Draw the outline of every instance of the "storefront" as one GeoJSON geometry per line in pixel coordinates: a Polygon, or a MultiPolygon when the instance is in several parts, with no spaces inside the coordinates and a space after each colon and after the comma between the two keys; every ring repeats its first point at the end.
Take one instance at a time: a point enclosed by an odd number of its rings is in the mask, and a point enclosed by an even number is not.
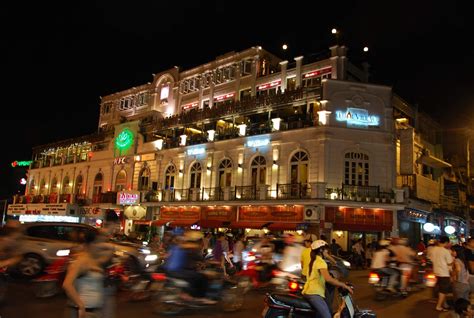
{"type": "Polygon", "coordinates": [[[325,221],[333,224],[333,230],[330,238],[335,240],[344,250],[348,251],[356,240],[362,239],[362,243],[366,245],[379,240],[384,237],[390,236],[393,224],[393,211],[390,210],[378,209],[341,207],[325,207],[325,221]]]}
{"type": "Polygon", "coordinates": [[[80,209],[81,214],[81,218],[80,222],[86,224],[96,227],[102,227],[103,225],[105,214],[106,209],[102,209],[101,207],[97,206],[85,206],[80,209]]]}
{"type": "Polygon", "coordinates": [[[160,220],[153,221],[152,225],[157,226],[182,227],[191,228],[194,224],[196,227],[201,219],[201,207],[197,206],[164,206],[160,208],[160,220]]]}
{"type": "Polygon", "coordinates": [[[77,205],[65,203],[58,204],[9,204],[7,211],[7,215],[11,218],[16,219],[23,223],[26,222],[65,222],[78,223],[80,219],[79,207],[77,205]]]}
{"type": "Polygon", "coordinates": [[[411,245],[414,249],[420,240],[424,240],[423,233],[423,225],[427,223],[428,217],[430,212],[413,208],[408,207],[403,210],[399,210],[397,213],[399,229],[399,237],[404,237],[408,239],[410,245],[411,245]]]}

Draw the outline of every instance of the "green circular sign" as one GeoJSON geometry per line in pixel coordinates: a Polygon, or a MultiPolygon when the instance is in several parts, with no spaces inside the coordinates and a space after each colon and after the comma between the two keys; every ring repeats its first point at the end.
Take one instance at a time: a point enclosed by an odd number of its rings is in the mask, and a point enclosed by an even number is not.
{"type": "Polygon", "coordinates": [[[128,129],[126,128],[116,137],[115,142],[116,147],[120,149],[121,150],[125,150],[129,148],[130,148],[133,143],[134,136],[132,132],[128,129]]]}

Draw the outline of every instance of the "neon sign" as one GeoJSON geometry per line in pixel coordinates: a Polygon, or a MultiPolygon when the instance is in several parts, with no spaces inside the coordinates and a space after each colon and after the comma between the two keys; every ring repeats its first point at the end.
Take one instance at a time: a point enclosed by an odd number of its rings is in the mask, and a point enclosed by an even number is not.
{"type": "Polygon", "coordinates": [[[263,138],[259,139],[256,139],[248,140],[246,144],[246,146],[251,148],[252,147],[258,147],[265,146],[269,144],[270,140],[269,138],[263,138]]]}
{"type": "Polygon", "coordinates": [[[120,205],[131,205],[138,204],[140,201],[140,192],[136,191],[130,191],[124,192],[126,191],[122,191],[118,193],[117,194],[117,204],[120,205]]]}
{"type": "Polygon", "coordinates": [[[117,165],[124,164],[128,163],[128,158],[126,157],[118,157],[120,158],[115,158],[114,161],[114,165],[117,165]]]}
{"type": "Polygon", "coordinates": [[[33,162],[31,161],[15,161],[11,163],[12,168],[13,167],[17,167],[28,166],[33,162]]]}
{"type": "Polygon", "coordinates": [[[198,147],[196,148],[192,148],[187,150],[187,155],[191,156],[192,155],[200,155],[205,153],[206,149],[207,148],[202,147],[198,147]]]}
{"type": "Polygon", "coordinates": [[[347,111],[336,111],[335,113],[337,121],[343,121],[347,122],[347,127],[360,127],[375,126],[379,126],[380,122],[380,117],[375,115],[370,115],[366,109],[356,108],[347,108],[347,111]]]}
{"type": "Polygon", "coordinates": [[[134,137],[133,133],[127,128],[126,128],[116,137],[115,142],[116,147],[121,150],[126,150],[130,148],[132,146],[134,137]]]}

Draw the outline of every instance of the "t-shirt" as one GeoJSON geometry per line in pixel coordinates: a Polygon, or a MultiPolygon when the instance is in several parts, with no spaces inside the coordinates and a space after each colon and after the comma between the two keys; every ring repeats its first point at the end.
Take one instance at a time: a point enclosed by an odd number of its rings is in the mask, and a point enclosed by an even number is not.
{"type": "Polygon", "coordinates": [[[433,271],[436,276],[441,277],[450,277],[450,270],[451,266],[447,265],[453,263],[453,259],[450,252],[446,248],[439,246],[435,246],[431,251],[431,258],[433,265],[433,271]]]}
{"type": "Polygon", "coordinates": [[[291,245],[287,245],[284,250],[283,252],[283,256],[282,260],[279,265],[279,268],[284,271],[288,271],[293,272],[298,269],[301,265],[301,261],[302,251],[305,248],[302,246],[297,244],[293,244],[291,245]]]}
{"type": "Polygon", "coordinates": [[[387,262],[390,253],[388,249],[382,249],[380,250],[375,252],[373,255],[371,267],[373,269],[378,269],[387,267],[387,262]]]}
{"type": "Polygon", "coordinates": [[[313,264],[313,267],[311,273],[307,279],[302,292],[303,294],[314,295],[318,295],[324,298],[325,296],[325,281],[324,277],[320,274],[320,269],[327,269],[328,267],[326,262],[319,256],[317,256],[313,264]]]}
{"type": "Polygon", "coordinates": [[[310,259],[311,259],[311,248],[307,247],[309,248],[304,248],[301,254],[302,270],[302,275],[304,276],[308,276],[310,259]]]}

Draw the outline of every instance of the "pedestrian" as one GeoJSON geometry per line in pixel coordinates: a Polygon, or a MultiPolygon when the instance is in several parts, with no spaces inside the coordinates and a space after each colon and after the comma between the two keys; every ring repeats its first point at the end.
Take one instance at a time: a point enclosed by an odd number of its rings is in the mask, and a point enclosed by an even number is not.
{"type": "Polygon", "coordinates": [[[449,310],[445,307],[446,298],[446,294],[450,293],[452,289],[451,285],[450,276],[450,270],[452,265],[454,261],[449,250],[445,249],[449,242],[449,238],[446,236],[441,236],[438,243],[438,246],[433,247],[431,251],[431,258],[433,265],[433,271],[437,279],[437,286],[439,290],[438,295],[438,301],[435,309],[440,312],[447,311],[449,310]]]}
{"type": "Polygon", "coordinates": [[[471,293],[474,293],[474,237],[469,237],[465,245],[465,254],[467,262],[467,268],[469,272],[469,281],[471,293]]]}
{"type": "Polygon", "coordinates": [[[242,265],[243,255],[242,255],[244,248],[244,244],[242,238],[242,234],[241,236],[240,234],[236,236],[236,240],[233,246],[233,254],[232,261],[237,271],[243,270],[242,269],[242,265]]]}
{"type": "Polygon", "coordinates": [[[302,279],[305,281],[308,275],[309,269],[309,265],[311,258],[311,247],[312,241],[310,238],[306,238],[305,240],[304,238],[304,248],[301,253],[301,261],[302,279]]]}
{"type": "Polygon", "coordinates": [[[469,284],[468,262],[465,256],[464,247],[457,245],[452,247],[452,255],[455,259],[452,274],[453,272],[453,294],[455,300],[462,298],[469,300],[470,287],[469,284]]]}
{"type": "Polygon", "coordinates": [[[452,318],[474,318],[474,310],[472,309],[470,301],[463,298],[458,298],[454,303],[454,310],[455,314],[452,318]]]}
{"type": "Polygon", "coordinates": [[[332,243],[330,245],[330,250],[332,255],[339,256],[340,250],[342,249],[340,245],[337,243],[335,239],[332,239],[332,243]]]}

